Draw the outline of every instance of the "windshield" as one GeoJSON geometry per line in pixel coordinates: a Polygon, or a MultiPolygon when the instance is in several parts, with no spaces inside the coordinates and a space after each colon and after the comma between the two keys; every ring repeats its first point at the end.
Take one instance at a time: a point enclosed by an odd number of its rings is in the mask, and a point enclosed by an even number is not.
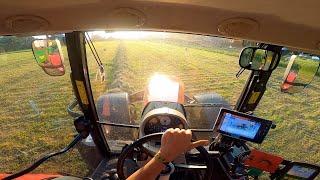
{"type": "MultiPolygon", "coordinates": [[[[120,101],[110,100],[109,105],[118,104],[114,109],[126,109],[121,112],[110,111],[116,116],[112,122],[128,124],[139,124],[144,104],[143,101],[133,101],[131,95],[145,90],[148,84],[149,80],[157,74],[169,76],[179,80],[184,84],[184,94],[189,98],[197,97],[200,102],[199,95],[210,94],[217,94],[221,100],[227,102],[230,106],[234,106],[244,86],[246,80],[249,73],[245,71],[238,79],[236,75],[239,70],[238,57],[241,50],[244,46],[243,41],[216,37],[175,33],[153,32],[129,32],[88,32],[98,53],[105,70],[105,78],[101,75],[98,64],[92,54],[89,46],[87,44],[87,53],[92,89],[98,112],[101,110],[102,114],[105,107],[101,99],[105,94],[116,93],[125,101],[126,93],[129,97],[128,105],[120,101]]],[[[210,113],[210,107],[195,107],[191,108],[186,105],[187,116],[195,121],[189,120],[190,128],[212,128],[215,117],[205,116],[202,115],[204,111],[210,113]],[[203,120],[211,123],[198,124],[202,120],[203,120]]],[[[108,140],[128,140],[137,137],[137,132],[124,133],[124,128],[103,126],[108,140]]],[[[104,117],[100,116],[100,121],[105,121],[104,117]]],[[[186,100],[184,104],[191,104],[186,100]]],[[[112,150],[114,145],[109,145],[112,150]]]]}
{"type": "MultiPolygon", "coordinates": [[[[97,110],[101,122],[108,122],[102,115],[112,116],[109,122],[132,125],[140,125],[142,112],[145,105],[144,95],[151,78],[156,74],[169,76],[173,79],[183,83],[185,96],[184,107],[190,128],[212,128],[219,104],[232,108],[236,103],[248,77],[249,71],[244,71],[238,79],[235,75],[239,72],[238,56],[243,47],[256,44],[245,41],[206,36],[175,33],[150,32],[129,32],[88,32],[100,57],[95,59],[90,47],[86,46],[90,79],[97,110]],[[100,60],[103,67],[103,72],[99,66],[100,60]],[[209,99],[215,99],[216,105],[209,99]],[[109,97],[106,103],[104,97],[109,97]]],[[[0,43],[1,94],[0,140],[0,172],[8,173],[17,171],[27,166],[41,156],[63,147],[72,139],[75,133],[73,119],[66,111],[66,107],[74,98],[69,75],[71,72],[63,34],[42,37],[34,36],[26,37],[0,36],[0,43]],[[64,56],[65,75],[55,77],[51,76],[38,65],[30,45],[36,38],[60,39],[64,56]]],[[[268,82],[266,91],[254,113],[257,116],[273,121],[277,125],[276,129],[271,130],[262,144],[256,147],[265,151],[282,156],[289,160],[320,164],[320,149],[319,76],[319,72],[315,74],[319,63],[319,56],[290,51],[287,49],[282,52],[281,60],[278,67],[273,73],[268,82]],[[297,85],[298,91],[289,92],[293,84],[297,85]],[[288,82],[283,87],[283,79],[286,72],[288,82]],[[292,71],[287,71],[287,67],[291,63],[292,71]],[[296,62],[291,62],[294,57],[296,62]]],[[[86,165],[80,155],[82,150],[72,150],[68,156],[61,156],[40,166],[37,172],[48,173],[68,173],[80,175],[85,175],[88,171],[86,165]]],[[[139,137],[138,130],[122,127],[114,127],[103,125],[103,132],[112,151],[120,151],[125,144],[139,137]]],[[[212,133],[197,133],[203,138],[210,138],[212,133]]]]}
{"type": "MultiPolygon", "coordinates": [[[[189,128],[212,128],[217,109],[213,106],[208,105],[206,100],[211,94],[217,95],[222,102],[227,102],[227,108],[233,108],[241,93],[250,72],[245,70],[237,79],[236,75],[240,69],[238,59],[240,52],[243,47],[256,45],[252,42],[206,36],[175,33],[151,32],[89,32],[105,70],[105,77],[101,76],[98,64],[87,45],[87,53],[92,89],[100,121],[134,125],[141,125],[141,117],[145,101],[133,101],[137,97],[142,95],[137,92],[145,91],[149,81],[155,74],[167,75],[180,80],[184,85],[184,93],[188,98],[184,102],[189,128]],[[111,94],[116,94],[117,98],[113,97],[107,102],[108,106],[104,106],[103,98],[111,94]],[[103,113],[115,115],[110,119],[104,119],[103,113]],[[111,109],[111,111],[102,111],[105,109],[111,109]]],[[[318,56],[309,55],[284,49],[279,65],[268,81],[266,92],[254,113],[257,116],[274,121],[277,127],[269,132],[264,143],[258,147],[262,150],[280,155],[288,159],[319,164],[320,155],[319,132],[319,101],[318,72],[315,78],[312,72],[316,72],[319,62],[318,56]],[[292,93],[283,88],[283,77],[290,60],[297,55],[292,72],[298,72],[295,68],[298,67],[299,72],[295,78],[299,91],[292,93]],[[301,84],[306,86],[301,88],[301,84]]],[[[110,148],[114,151],[120,151],[124,144],[139,137],[139,130],[127,128],[103,125],[103,129],[110,148]]],[[[210,138],[213,133],[197,133],[197,137],[210,138]]]]}

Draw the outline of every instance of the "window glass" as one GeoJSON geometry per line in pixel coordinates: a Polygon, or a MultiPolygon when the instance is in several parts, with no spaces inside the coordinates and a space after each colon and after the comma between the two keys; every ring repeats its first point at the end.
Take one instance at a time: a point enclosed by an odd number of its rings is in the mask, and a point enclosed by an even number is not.
{"type": "MultiPolygon", "coordinates": [[[[103,76],[100,72],[98,64],[92,54],[89,46],[87,44],[87,53],[91,83],[98,113],[101,121],[107,121],[115,123],[130,124],[135,124],[139,125],[141,122],[141,115],[144,105],[144,101],[132,102],[133,95],[138,96],[140,92],[146,89],[149,80],[156,75],[166,75],[179,80],[184,84],[184,94],[191,98],[198,97],[199,102],[202,99],[210,98],[212,96],[200,97],[198,95],[217,93],[221,101],[225,101],[232,106],[235,104],[243,88],[249,73],[246,71],[238,78],[235,77],[240,68],[238,60],[239,54],[244,46],[243,41],[214,37],[188,34],[140,31],[122,31],[118,32],[88,32],[98,53],[105,70],[103,76]],[[109,120],[103,117],[108,116],[109,120]]],[[[191,128],[212,128],[215,118],[212,114],[213,110],[208,107],[202,108],[198,106],[186,106],[187,116],[191,128]]],[[[104,132],[112,150],[121,150],[121,143],[123,144],[138,137],[137,130],[120,127],[114,127],[104,126],[104,132]]],[[[215,107],[214,109],[218,111],[221,107],[215,107]]]]}
{"type": "Polygon", "coordinates": [[[320,86],[319,71],[315,76],[315,73],[319,64],[319,57],[298,52],[292,52],[286,49],[282,54],[281,60],[277,69],[273,72],[267,85],[267,89],[256,110],[255,115],[274,121],[277,126],[276,129],[270,131],[264,143],[259,147],[268,152],[280,155],[290,160],[318,164],[320,164],[320,114],[319,110],[320,106],[320,101],[319,90],[320,86]],[[295,57],[296,58],[291,67],[291,72],[285,68],[290,64],[290,60],[295,57]],[[287,80],[284,85],[284,74],[286,74],[287,80]],[[296,85],[296,87],[291,87],[292,85],[296,85]]]}
{"type": "MultiPolygon", "coordinates": [[[[64,147],[72,140],[75,133],[73,125],[73,119],[66,113],[66,107],[73,99],[72,87],[69,76],[70,70],[66,48],[64,42],[64,35],[53,35],[48,38],[55,39],[61,39],[66,75],[53,77],[46,74],[37,64],[31,49],[31,42],[40,36],[19,37],[9,36],[1,36],[0,39],[0,102],[1,106],[0,111],[0,172],[11,173],[16,172],[28,166],[43,155],[59,150],[64,147]]],[[[64,173],[78,175],[86,173],[86,169],[77,150],[70,151],[67,155],[58,156],[43,164],[36,169],[35,172],[48,173],[64,173]]]]}

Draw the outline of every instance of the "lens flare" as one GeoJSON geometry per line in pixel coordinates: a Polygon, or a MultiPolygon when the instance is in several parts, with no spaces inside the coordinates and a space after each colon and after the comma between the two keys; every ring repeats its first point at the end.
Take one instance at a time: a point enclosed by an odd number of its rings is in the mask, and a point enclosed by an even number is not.
{"type": "Polygon", "coordinates": [[[155,74],[150,80],[148,86],[148,101],[163,101],[176,102],[178,101],[179,93],[179,82],[173,80],[167,76],[165,75],[159,74],[155,74]]]}

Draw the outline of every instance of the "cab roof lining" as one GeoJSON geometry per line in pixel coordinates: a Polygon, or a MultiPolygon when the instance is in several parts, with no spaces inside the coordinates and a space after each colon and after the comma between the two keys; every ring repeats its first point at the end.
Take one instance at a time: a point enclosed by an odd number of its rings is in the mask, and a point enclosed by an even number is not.
{"type": "MultiPolygon", "coordinates": [[[[264,1],[242,0],[174,0],[132,0],[128,1],[120,0],[70,0],[66,1],[62,0],[49,1],[35,0],[22,1],[18,0],[13,0],[9,1],[0,1],[1,10],[0,15],[0,35],[29,34],[43,34],[57,32],[68,32],[78,30],[111,30],[122,29],[184,32],[252,40],[262,42],[287,46],[292,48],[301,49],[313,53],[320,54],[320,20],[318,10],[320,6],[320,1],[316,0],[295,1],[285,0],[280,1],[274,0],[264,1]],[[231,18],[247,18],[256,21],[259,25],[258,29],[249,33],[222,33],[218,31],[219,24],[231,18]],[[18,32],[8,26],[8,20],[15,16],[34,16],[43,18],[49,24],[44,28],[36,29],[37,26],[28,27],[30,21],[24,21],[27,23],[21,25],[27,30],[23,32],[18,32]],[[143,19],[143,24],[138,26],[111,23],[110,19],[119,18],[126,16],[125,11],[121,13],[121,17],[111,14],[120,8],[136,10],[142,14],[137,16],[143,19]]],[[[129,10],[127,19],[135,21],[131,15],[129,10]]]]}

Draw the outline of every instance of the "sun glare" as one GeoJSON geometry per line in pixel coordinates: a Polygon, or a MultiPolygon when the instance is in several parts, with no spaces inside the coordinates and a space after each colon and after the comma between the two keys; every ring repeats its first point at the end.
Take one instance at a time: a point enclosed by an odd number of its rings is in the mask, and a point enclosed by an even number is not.
{"type": "Polygon", "coordinates": [[[159,74],[155,74],[150,80],[148,86],[148,95],[149,93],[148,100],[151,101],[164,101],[177,102],[179,94],[179,83],[171,79],[167,76],[159,74]]]}
{"type": "MultiPolygon", "coordinates": [[[[143,31],[116,31],[112,32],[100,31],[90,31],[92,32],[88,32],[88,33],[90,37],[97,36],[98,36],[105,39],[113,38],[116,39],[140,39],[152,37],[161,38],[167,38],[169,34],[165,32],[161,32],[143,31]]],[[[38,35],[36,36],[32,36],[36,39],[48,39],[46,38],[51,36],[49,35],[38,35]]]]}
{"type": "Polygon", "coordinates": [[[144,38],[150,34],[148,32],[138,31],[117,31],[119,32],[114,32],[112,33],[112,37],[118,39],[139,39],[144,38]]]}
{"type": "Polygon", "coordinates": [[[36,36],[32,36],[33,38],[38,39],[47,39],[47,36],[45,35],[38,35],[36,36]]]}
{"type": "Polygon", "coordinates": [[[117,31],[113,32],[99,31],[93,31],[88,33],[90,34],[88,35],[93,36],[99,36],[106,39],[110,38],[119,39],[141,39],[146,38],[151,36],[164,37],[166,36],[166,33],[162,32],[158,32],[142,31],[117,31]]]}

